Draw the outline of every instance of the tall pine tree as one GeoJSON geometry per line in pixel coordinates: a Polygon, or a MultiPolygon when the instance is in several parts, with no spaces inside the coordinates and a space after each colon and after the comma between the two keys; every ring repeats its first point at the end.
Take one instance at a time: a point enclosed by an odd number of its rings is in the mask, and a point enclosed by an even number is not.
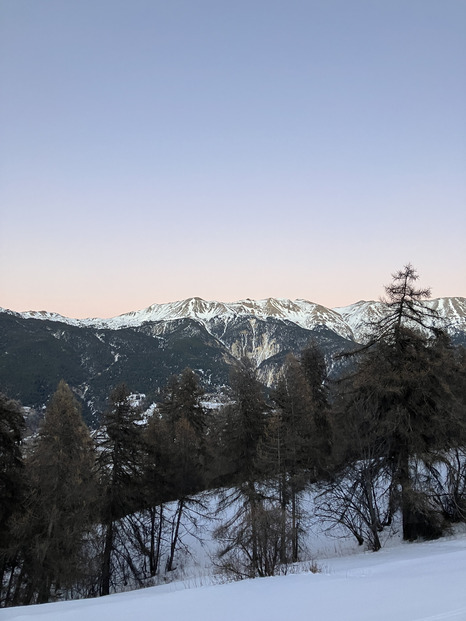
{"type": "Polygon", "coordinates": [[[23,517],[22,526],[24,565],[23,578],[25,586],[22,603],[47,602],[54,594],[71,589],[87,571],[85,543],[87,535],[96,519],[95,454],[89,431],[82,418],[80,406],[68,385],[62,380],[47,407],[34,448],[26,463],[30,490],[28,501],[28,510],[23,517]]]}
{"type": "Polygon", "coordinates": [[[372,418],[377,424],[370,424],[361,416],[359,426],[362,446],[372,454],[383,457],[392,474],[392,504],[399,502],[402,514],[404,539],[414,539],[420,536],[433,536],[440,531],[435,516],[429,508],[425,495],[415,482],[416,462],[431,456],[434,452],[449,449],[462,432],[462,424],[458,414],[451,382],[454,360],[447,345],[447,337],[436,322],[437,316],[423,301],[430,296],[430,290],[415,287],[419,275],[411,265],[407,265],[394,274],[392,283],[386,287],[385,314],[372,325],[373,337],[360,353],[357,372],[352,379],[352,388],[347,391],[344,408],[350,411],[352,420],[357,420],[357,412],[372,412],[372,418]]]}
{"type": "Polygon", "coordinates": [[[120,384],[111,392],[109,406],[103,418],[103,427],[99,443],[99,454],[98,461],[101,489],[101,519],[104,532],[100,595],[109,595],[112,581],[113,559],[116,548],[116,539],[118,532],[118,520],[127,514],[143,507],[145,501],[142,482],[143,444],[139,412],[132,404],[129,391],[125,384],[120,384]]]}
{"type": "Polygon", "coordinates": [[[0,392],[0,605],[8,605],[11,601],[12,575],[18,563],[18,541],[15,535],[13,524],[21,509],[23,492],[25,487],[24,466],[21,448],[22,435],[25,427],[24,418],[19,404],[0,392]],[[4,590],[4,578],[10,573],[10,579],[6,582],[4,590]]]}

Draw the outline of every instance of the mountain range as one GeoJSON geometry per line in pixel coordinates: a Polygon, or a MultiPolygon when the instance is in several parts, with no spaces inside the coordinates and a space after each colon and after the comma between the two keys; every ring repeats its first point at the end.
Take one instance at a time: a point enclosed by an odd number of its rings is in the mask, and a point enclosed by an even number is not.
{"type": "MultiPolygon", "coordinates": [[[[20,313],[0,308],[0,390],[34,409],[42,409],[62,377],[70,384],[83,403],[85,416],[91,424],[97,423],[110,390],[117,383],[125,381],[132,391],[143,393],[155,399],[171,375],[188,366],[197,372],[208,392],[219,392],[227,382],[231,368],[244,356],[253,360],[264,383],[271,386],[288,353],[301,351],[310,341],[316,342],[323,351],[332,374],[338,374],[341,363],[335,363],[334,354],[351,349],[365,340],[368,324],[383,315],[384,303],[375,301],[361,301],[349,306],[330,309],[308,301],[271,298],[227,303],[191,298],[178,302],[151,305],[147,308],[108,319],[73,319],[46,311],[32,311],[20,313]]],[[[455,344],[466,344],[466,298],[450,297],[426,301],[425,305],[437,312],[439,325],[447,331],[455,344]]]]}

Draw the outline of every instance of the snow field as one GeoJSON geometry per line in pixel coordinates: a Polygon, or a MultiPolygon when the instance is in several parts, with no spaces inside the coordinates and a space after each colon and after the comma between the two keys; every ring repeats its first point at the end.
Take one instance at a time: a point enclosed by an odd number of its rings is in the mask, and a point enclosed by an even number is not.
{"type": "Polygon", "coordinates": [[[0,619],[20,621],[121,621],[164,619],[198,621],[303,621],[466,621],[466,535],[431,542],[403,544],[374,553],[366,553],[324,560],[318,563],[323,569],[321,573],[306,573],[189,588],[187,583],[175,583],[89,600],[82,600],[35,606],[4,609],[0,612],[0,619]]]}

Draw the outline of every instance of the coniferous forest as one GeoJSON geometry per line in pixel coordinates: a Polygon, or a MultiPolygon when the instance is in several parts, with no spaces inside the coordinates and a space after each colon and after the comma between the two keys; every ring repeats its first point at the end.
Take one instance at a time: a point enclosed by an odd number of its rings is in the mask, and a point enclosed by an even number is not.
{"type": "Polygon", "coordinates": [[[454,523],[466,521],[466,350],[452,345],[433,312],[422,303],[431,293],[419,287],[416,270],[407,264],[385,289],[385,314],[367,328],[370,336],[365,344],[339,354],[345,361],[345,376],[329,380],[325,358],[313,341],[298,355],[289,355],[273,388],[262,386],[250,361],[244,358],[232,371],[221,408],[206,408],[201,380],[189,367],[170,379],[156,407],[144,408],[132,397],[130,385],[109,387],[108,404],[102,415],[100,428],[92,432],[83,421],[79,401],[63,380],[49,402],[37,433],[28,436],[21,405],[1,393],[0,397],[0,606],[26,605],[63,599],[97,596],[144,584],[146,580],[174,572],[182,549],[181,528],[195,529],[200,517],[213,509],[207,498],[215,496],[217,568],[235,578],[273,575],[301,559],[308,507],[303,500],[311,485],[317,492],[313,509],[315,516],[343,528],[361,544],[376,552],[382,545],[382,534],[398,519],[404,540],[438,538],[454,523]]]}

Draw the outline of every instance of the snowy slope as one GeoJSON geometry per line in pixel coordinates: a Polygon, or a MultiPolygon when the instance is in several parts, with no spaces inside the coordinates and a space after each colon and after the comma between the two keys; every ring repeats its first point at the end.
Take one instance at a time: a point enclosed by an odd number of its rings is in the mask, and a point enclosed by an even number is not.
{"type": "Polygon", "coordinates": [[[83,320],[84,325],[93,325],[97,324],[101,327],[116,328],[137,326],[148,321],[169,321],[186,318],[194,319],[200,322],[208,329],[211,323],[221,321],[227,324],[235,318],[248,317],[263,320],[271,318],[288,321],[306,329],[311,329],[319,325],[325,325],[346,338],[351,338],[351,332],[339,314],[323,306],[304,300],[292,300],[271,298],[256,301],[248,299],[231,303],[225,303],[213,301],[205,301],[200,298],[192,298],[182,301],[165,304],[155,304],[143,310],[129,313],[106,320],[83,320]]]}
{"type": "Polygon", "coordinates": [[[186,318],[193,319],[204,325],[209,332],[212,325],[221,322],[226,325],[233,320],[239,318],[252,318],[262,320],[272,318],[293,323],[306,329],[312,329],[318,326],[325,326],[345,338],[352,338],[352,332],[340,315],[334,311],[323,306],[304,300],[292,300],[271,298],[256,301],[248,299],[231,303],[226,303],[214,301],[206,301],[199,298],[190,298],[185,300],[164,304],[154,304],[145,309],[134,311],[115,317],[107,319],[92,318],[79,320],[68,318],[58,314],[45,311],[29,311],[21,313],[16,313],[0,308],[0,312],[5,312],[27,318],[62,322],[75,326],[115,329],[140,326],[147,322],[173,321],[186,318]]]}
{"type": "Polygon", "coordinates": [[[0,307],[0,313],[5,313],[12,316],[23,317],[21,318],[32,319],[46,320],[65,323],[69,325],[77,326],[86,325],[82,323],[90,320],[82,320],[70,318],[63,316],[59,314],[43,310],[41,311],[27,311],[19,313],[11,310],[0,307]]]}
{"type": "MultiPolygon", "coordinates": [[[[367,336],[370,324],[379,320],[384,315],[384,304],[380,301],[360,301],[356,303],[348,306],[334,308],[333,310],[339,314],[351,330],[356,341],[362,341],[367,336]]],[[[466,332],[466,298],[458,297],[446,297],[424,301],[425,306],[438,314],[439,318],[437,323],[450,334],[454,334],[460,332],[466,332]]]]}
{"type": "Polygon", "coordinates": [[[460,297],[446,297],[428,301],[427,305],[434,310],[437,311],[440,317],[445,319],[445,328],[450,332],[458,332],[462,331],[466,332],[466,298],[460,297]]]}
{"type": "Polygon", "coordinates": [[[307,621],[314,619],[321,621],[466,621],[466,592],[464,581],[466,574],[466,537],[426,543],[406,544],[377,552],[333,559],[321,562],[322,573],[305,573],[280,577],[266,578],[213,586],[199,584],[197,588],[187,588],[187,584],[177,583],[95,599],[4,609],[0,613],[2,620],[31,621],[119,621],[165,619],[199,621],[307,621]]]}
{"type": "Polygon", "coordinates": [[[356,341],[362,342],[368,334],[369,330],[368,326],[372,323],[378,321],[384,314],[384,305],[378,301],[360,301],[356,303],[348,306],[334,308],[333,310],[339,314],[352,331],[353,337],[356,341]]]}

